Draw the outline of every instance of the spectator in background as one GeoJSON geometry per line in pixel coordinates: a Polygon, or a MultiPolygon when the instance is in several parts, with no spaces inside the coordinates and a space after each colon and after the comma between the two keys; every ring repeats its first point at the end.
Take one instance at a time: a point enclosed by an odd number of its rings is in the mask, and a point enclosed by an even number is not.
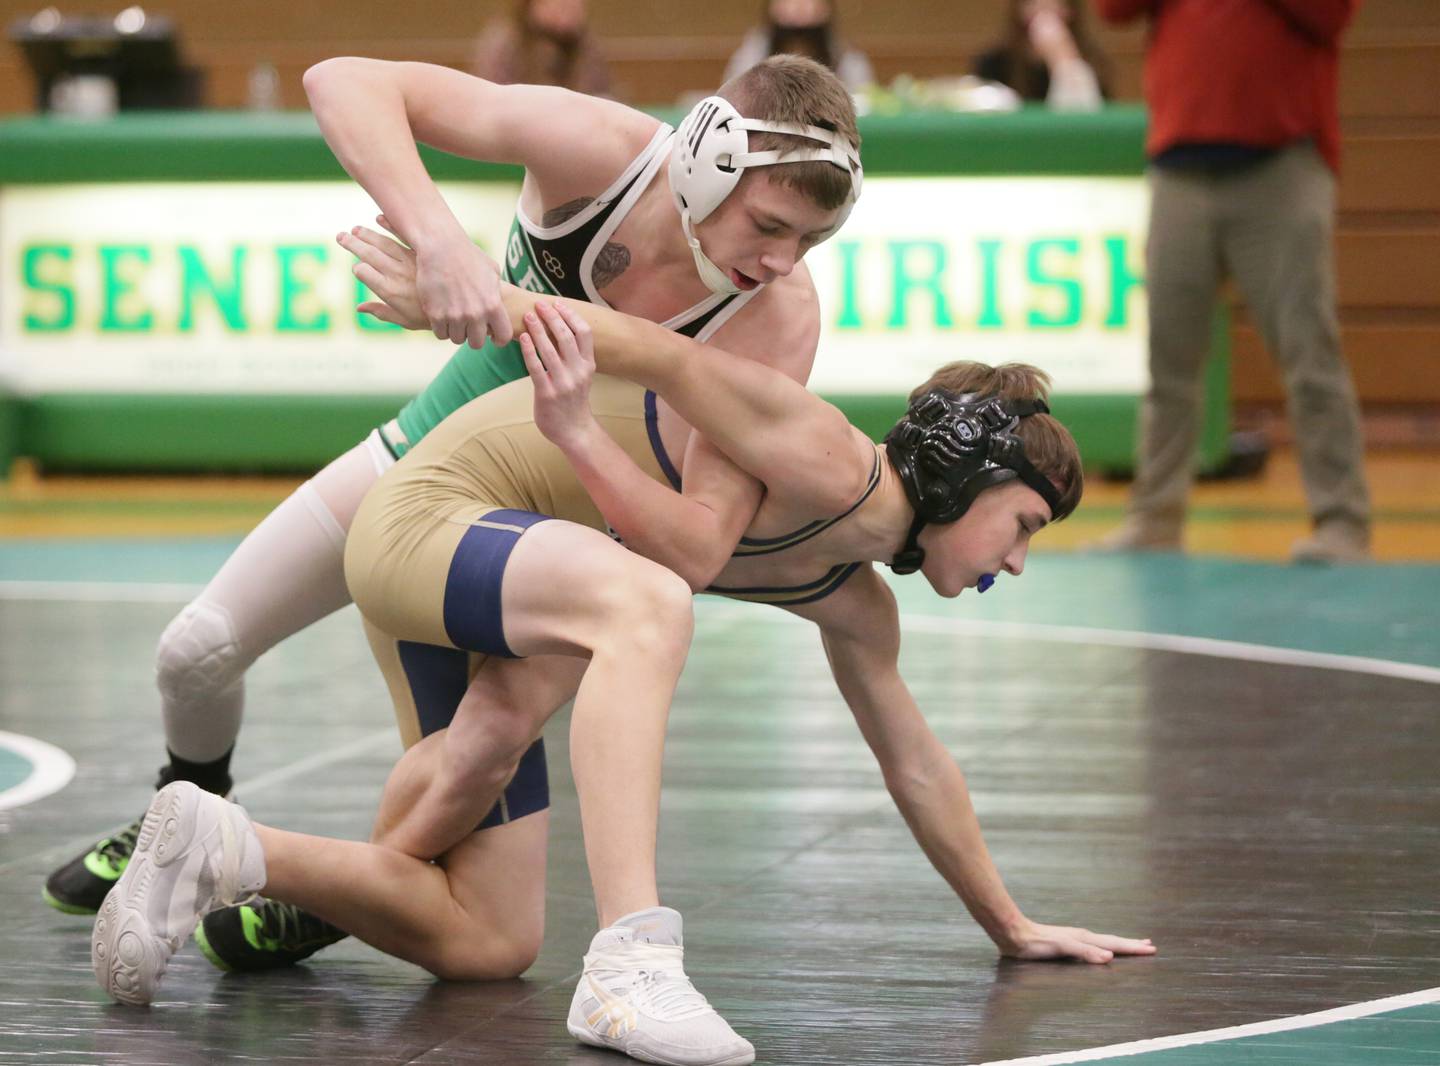
{"type": "Polygon", "coordinates": [[[517,0],[511,14],[493,19],[485,28],[477,42],[471,73],[499,84],[537,84],[557,86],[592,95],[610,95],[610,77],[601,49],[587,25],[586,0],[517,0]]]}
{"type": "Polygon", "coordinates": [[[1026,101],[1042,102],[1057,110],[1095,110],[1102,106],[1107,93],[1105,88],[1106,58],[1087,30],[1082,0],[1011,0],[1004,41],[976,58],[972,71],[980,78],[1009,86],[1026,101]]]}
{"type": "Polygon", "coordinates": [[[830,68],[852,93],[874,82],[874,74],[868,59],[864,53],[850,46],[838,36],[834,9],[830,0],[765,0],[762,9],[762,23],[749,31],[727,65],[724,77],[729,80],[770,56],[778,54],[797,54],[813,59],[830,68]]]}
{"type": "Polygon", "coordinates": [[[1339,155],[1338,42],[1358,0],[1096,0],[1103,17],[1119,22],[1147,14],[1151,21],[1143,79],[1151,116],[1146,148],[1152,197],[1147,252],[1150,387],[1141,408],[1137,473],[1126,522],[1098,545],[1112,549],[1179,548],[1199,426],[1202,369],[1208,347],[1212,312],[1222,271],[1232,276],[1283,373],[1314,532],[1291,548],[1294,561],[1327,562],[1362,560],[1369,556],[1370,513],[1359,411],[1349,369],[1340,351],[1331,242],[1339,155]]]}

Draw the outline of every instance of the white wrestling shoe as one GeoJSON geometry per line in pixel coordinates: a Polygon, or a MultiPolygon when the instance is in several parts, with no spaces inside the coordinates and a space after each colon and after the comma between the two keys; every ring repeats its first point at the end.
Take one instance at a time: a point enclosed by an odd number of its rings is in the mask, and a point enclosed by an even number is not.
{"type": "Polygon", "coordinates": [[[682,917],[671,908],[657,907],[625,916],[593,937],[566,1024],[571,1035],[585,1044],[617,1050],[642,1061],[673,1066],[745,1066],[755,1060],[754,1046],[738,1035],[693,986],[683,970],[682,917]]]}
{"type": "Polygon", "coordinates": [[[266,883],[265,855],[245,809],[186,782],[175,782],[158,791],[144,815],[131,860],[99,909],[92,937],[92,967],[101,987],[119,1003],[141,1006],[151,1003],[169,960],[207,912],[246,900],[266,883]]]}

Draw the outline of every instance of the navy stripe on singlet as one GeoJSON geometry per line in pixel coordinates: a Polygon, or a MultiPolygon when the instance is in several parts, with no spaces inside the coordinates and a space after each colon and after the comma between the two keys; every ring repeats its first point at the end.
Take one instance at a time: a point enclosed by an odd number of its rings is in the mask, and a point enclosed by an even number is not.
{"type": "Polygon", "coordinates": [[[778,552],[800,544],[818,535],[847,517],[867,501],[879,484],[881,469],[878,451],[866,489],[854,503],[843,512],[828,519],[814,521],[790,533],[776,537],[764,538],[741,537],[734,556],[747,557],[778,552]]]}
{"type": "MultiPolygon", "coordinates": [[[[449,726],[467,689],[469,680],[469,654],[461,650],[407,641],[397,641],[397,651],[416,709],[421,735],[428,736],[449,726]]],[[[543,740],[538,738],[521,758],[515,773],[498,800],[478,826],[477,830],[489,829],[549,807],[548,773],[543,740]]]]}
{"type": "Polygon", "coordinates": [[[742,599],[754,599],[758,602],[772,602],[784,606],[803,604],[814,602],[831,594],[863,565],[860,561],[848,564],[839,564],[815,581],[796,586],[773,586],[737,587],[709,586],[704,592],[742,599]],[[763,597],[782,595],[788,597],[771,601],[763,597]],[[792,594],[805,593],[796,598],[787,598],[792,594]]]}
{"type": "Polygon", "coordinates": [[[426,736],[448,727],[468,686],[468,654],[463,650],[407,641],[397,641],[398,655],[415,704],[421,735],[426,736]]]}
{"type": "Polygon", "coordinates": [[[656,392],[647,390],[645,394],[644,405],[647,434],[656,460],[674,490],[681,491],[682,479],[669,457],[659,431],[657,400],[656,392]]]}
{"type": "Polygon", "coordinates": [[[514,775],[497,802],[477,828],[482,830],[510,822],[545,809],[550,805],[546,757],[542,738],[535,741],[522,757],[514,775]]]}
{"type": "MultiPolygon", "coordinates": [[[[737,550],[736,556],[749,556],[773,553],[800,544],[834,525],[858,509],[873,493],[879,482],[880,465],[877,452],[875,465],[865,491],[850,507],[840,514],[827,519],[817,519],[788,533],[768,538],[741,537],[739,541],[742,550],[737,550]],[[760,549],[744,552],[745,547],[760,549]]],[[[644,404],[647,433],[657,463],[675,490],[681,491],[682,480],[664,446],[658,423],[657,394],[647,389],[644,404]]]]}
{"type": "Polygon", "coordinates": [[[515,658],[504,637],[500,595],[502,578],[510,554],[523,531],[536,523],[547,520],[547,516],[521,510],[497,509],[486,514],[468,529],[457,546],[447,576],[443,606],[443,619],[447,635],[453,644],[467,650],[515,658]],[[518,526],[518,532],[496,526],[518,526]]]}
{"type": "MultiPolygon", "coordinates": [[[[780,605],[805,604],[825,598],[847,580],[863,564],[857,563],[837,565],[816,581],[793,587],[728,588],[711,585],[705,592],[743,599],[751,598],[780,605]],[[801,594],[796,599],[779,599],[781,595],[790,593],[801,594]]],[[[845,513],[828,520],[817,520],[792,533],[773,540],[786,542],[775,547],[747,552],[738,549],[734,556],[766,554],[785,550],[827,529],[851,513],[872,494],[878,482],[878,452],[877,463],[866,491],[845,513]]],[[[656,393],[647,390],[644,403],[647,433],[657,463],[675,490],[681,491],[681,479],[668,455],[659,432],[656,393]]],[[[764,544],[770,541],[749,541],[742,537],[741,544],[764,544]]]]}
{"type": "MultiPolygon", "coordinates": [[[[817,519],[789,533],[774,537],[766,538],[754,538],[743,536],[739,539],[739,544],[744,546],[762,548],[773,551],[789,546],[794,543],[800,543],[795,538],[807,539],[821,527],[827,524],[826,520],[817,519]]],[[[765,552],[750,552],[749,554],[762,554],[765,552]]]]}

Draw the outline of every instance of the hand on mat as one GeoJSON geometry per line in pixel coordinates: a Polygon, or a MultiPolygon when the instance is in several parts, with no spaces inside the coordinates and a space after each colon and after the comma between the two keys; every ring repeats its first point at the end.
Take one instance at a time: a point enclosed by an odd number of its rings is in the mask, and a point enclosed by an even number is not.
{"type": "Polygon", "coordinates": [[[1086,962],[1101,964],[1110,962],[1115,955],[1152,955],[1158,950],[1148,939],[1140,940],[1092,932],[1087,929],[1044,925],[1024,919],[1022,927],[1011,933],[1007,942],[999,945],[1002,955],[1024,960],[1052,960],[1075,959],[1086,962]]]}
{"type": "MultiPolygon", "coordinates": [[[[410,330],[430,330],[430,322],[422,310],[416,283],[416,264],[414,251],[396,239],[363,226],[356,226],[351,230],[337,235],[337,243],[358,258],[351,271],[377,298],[359,304],[356,309],[382,321],[398,325],[410,330]]],[[[376,220],[388,230],[388,222],[382,214],[376,220]]]]}
{"type": "Polygon", "coordinates": [[[561,305],[544,301],[524,316],[525,330],[520,335],[521,352],[534,387],[534,411],[536,425],[547,438],[563,449],[582,445],[588,433],[597,427],[589,405],[589,392],[595,369],[592,338],[589,325],[578,315],[561,305]]]}

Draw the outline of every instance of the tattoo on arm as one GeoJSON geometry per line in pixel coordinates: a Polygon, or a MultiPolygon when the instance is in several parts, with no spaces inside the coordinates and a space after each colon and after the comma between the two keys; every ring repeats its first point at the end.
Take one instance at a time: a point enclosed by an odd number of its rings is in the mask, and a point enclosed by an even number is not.
{"type": "Polygon", "coordinates": [[[601,289],[617,279],[630,266],[631,256],[627,246],[614,242],[607,242],[596,257],[592,271],[592,279],[596,289],[601,289]]]}
{"type": "Polygon", "coordinates": [[[557,226],[571,218],[593,202],[594,197],[581,197],[563,204],[544,213],[541,225],[546,228],[557,226]]]}
{"type": "MultiPolygon", "coordinates": [[[[630,265],[631,255],[627,246],[614,242],[607,242],[597,256],[592,272],[592,280],[597,289],[603,288],[618,278],[630,265]]],[[[594,197],[580,197],[545,212],[541,225],[547,228],[557,226],[572,218],[594,201],[594,197]]]]}

